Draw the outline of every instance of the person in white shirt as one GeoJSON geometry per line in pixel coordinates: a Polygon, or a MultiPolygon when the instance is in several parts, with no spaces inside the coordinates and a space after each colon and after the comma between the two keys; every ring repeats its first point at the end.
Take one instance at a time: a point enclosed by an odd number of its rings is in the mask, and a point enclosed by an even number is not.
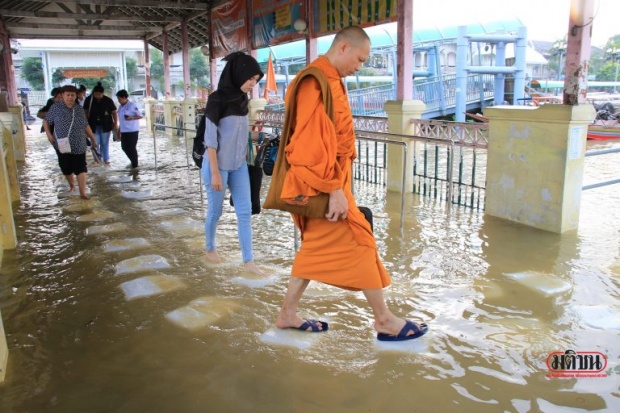
{"type": "Polygon", "coordinates": [[[129,96],[127,91],[123,89],[118,91],[116,95],[119,105],[117,112],[119,120],[119,127],[116,132],[120,134],[121,142],[121,147],[130,161],[132,168],[138,168],[138,157],[137,146],[139,130],[139,120],[143,117],[140,111],[133,102],[129,101],[129,96]]]}

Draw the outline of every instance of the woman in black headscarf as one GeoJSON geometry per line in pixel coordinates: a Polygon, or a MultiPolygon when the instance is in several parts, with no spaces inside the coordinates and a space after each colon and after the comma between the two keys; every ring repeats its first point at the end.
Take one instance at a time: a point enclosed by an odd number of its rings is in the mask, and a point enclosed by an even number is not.
{"type": "Polygon", "coordinates": [[[253,259],[251,218],[251,195],[249,175],[246,161],[248,145],[248,95],[264,75],[257,61],[252,57],[238,51],[226,57],[227,62],[220,77],[217,90],[209,96],[205,113],[207,118],[204,139],[206,151],[201,171],[207,193],[208,207],[205,226],[206,246],[206,256],[209,261],[218,263],[223,261],[216,249],[215,236],[218,222],[222,212],[225,191],[228,186],[234,201],[234,206],[237,217],[238,235],[241,248],[245,271],[262,274],[253,259]]]}

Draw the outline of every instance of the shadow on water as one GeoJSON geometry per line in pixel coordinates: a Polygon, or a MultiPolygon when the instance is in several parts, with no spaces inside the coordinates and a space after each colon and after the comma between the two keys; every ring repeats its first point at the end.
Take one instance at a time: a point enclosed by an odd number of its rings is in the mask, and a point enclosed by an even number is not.
{"type": "Polygon", "coordinates": [[[371,313],[361,293],[344,292],[324,285],[311,285],[301,304],[302,314],[330,321],[329,333],[300,337],[305,349],[268,343],[264,338],[278,312],[293,258],[293,227],[288,216],[268,210],[253,218],[256,257],[275,277],[275,283],[255,289],[238,282],[240,259],[233,208],[226,206],[218,234],[219,249],[229,257],[230,265],[210,266],[200,258],[205,245],[197,169],[187,170],[183,143],[177,138],[158,138],[158,170],[153,169],[153,140],[142,132],[140,140],[141,168],[132,174],[118,145],[113,145],[112,168],[90,172],[91,204],[57,196],[62,184],[53,152],[39,135],[29,136],[29,155],[21,171],[22,201],[15,211],[20,246],[4,253],[0,281],[0,302],[10,353],[6,382],[0,386],[1,412],[242,412],[380,412],[497,412],[614,411],[620,407],[618,323],[584,318],[584,308],[609,311],[618,319],[620,209],[620,188],[584,194],[580,230],[561,235],[531,229],[471,211],[407,194],[404,228],[400,224],[400,196],[371,185],[356,183],[359,204],[373,208],[378,249],[394,283],[385,291],[390,307],[399,315],[428,322],[432,330],[422,339],[396,346],[382,346],[373,338],[371,313]],[[610,361],[608,378],[549,379],[545,361],[550,352],[568,349],[604,352],[610,361]],[[147,276],[172,287],[157,295],[129,299],[125,287],[147,276]],[[170,267],[118,274],[120,267],[136,256],[159,255],[170,267]],[[190,317],[174,322],[172,314],[191,314],[191,305],[208,308],[208,322],[195,324],[190,317]],[[147,243],[134,250],[104,252],[121,240],[143,238],[147,243]],[[124,223],[113,232],[93,234],[94,227],[124,223]]]}

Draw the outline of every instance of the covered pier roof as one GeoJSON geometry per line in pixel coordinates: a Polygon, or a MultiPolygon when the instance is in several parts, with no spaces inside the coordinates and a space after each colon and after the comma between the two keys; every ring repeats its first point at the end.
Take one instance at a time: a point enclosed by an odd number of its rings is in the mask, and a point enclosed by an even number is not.
{"type": "Polygon", "coordinates": [[[151,46],[163,50],[163,31],[168,33],[168,46],[170,53],[182,52],[182,32],[181,23],[187,20],[189,47],[197,47],[207,44],[209,39],[209,11],[212,5],[221,2],[214,0],[61,0],[56,1],[30,0],[0,0],[0,13],[11,38],[32,39],[36,38],[51,39],[146,39],[151,46]]]}

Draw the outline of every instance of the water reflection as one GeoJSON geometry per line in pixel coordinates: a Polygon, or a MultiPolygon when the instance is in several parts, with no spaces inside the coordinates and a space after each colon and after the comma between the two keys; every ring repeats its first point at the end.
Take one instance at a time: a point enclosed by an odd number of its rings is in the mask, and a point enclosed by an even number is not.
{"type": "MultiPolygon", "coordinates": [[[[157,139],[159,169],[153,169],[153,141],[143,133],[139,145],[143,167],[132,174],[118,145],[113,147],[113,168],[90,173],[93,201],[87,204],[57,198],[55,159],[45,139],[30,137],[28,159],[21,172],[22,202],[16,212],[20,248],[4,253],[0,281],[0,302],[10,353],[7,380],[0,388],[3,412],[117,412],[160,411],[346,412],[413,411],[461,412],[618,410],[619,406],[618,327],[584,318],[584,308],[619,314],[617,269],[619,265],[620,187],[584,192],[579,230],[562,236],[527,228],[461,208],[448,210],[444,203],[407,195],[404,227],[400,229],[400,196],[372,186],[357,184],[359,203],[375,210],[375,230],[380,252],[394,281],[386,294],[395,313],[429,322],[432,331],[421,340],[396,347],[382,347],[373,339],[371,311],[362,295],[313,284],[301,304],[304,315],[329,320],[330,333],[313,337],[307,350],[268,344],[260,337],[272,327],[286,286],[293,255],[293,228],[289,218],[268,210],[254,218],[257,257],[277,275],[277,283],[256,289],[234,281],[240,265],[233,209],[226,209],[218,235],[222,250],[230,254],[231,265],[213,267],[199,258],[204,247],[203,216],[197,170],[187,171],[183,143],[177,138],[157,139]],[[545,359],[550,352],[568,349],[601,351],[610,359],[611,376],[603,379],[548,379],[545,359]],[[118,263],[149,254],[161,256],[171,267],[117,275],[118,263]],[[174,314],[202,306],[212,310],[204,325],[175,323],[174,314]],[[128,300],[126,282],[154,282],[165,291],[128,300]],[[146,239],[138,248],[108,250],[122,239],[146,239]],[[122,197],[122,192],[151,190],[151,196],[140,200],[122,197]],[[76,218],[98,213],[102,220],[81,222],[76,218]],[[93,227],[108,226],[111,232],[94,234],[93,227]]],[[[599,180],[605,165],[618,165],[616,156],[587,166],[588,179],[599,180]]]]}

